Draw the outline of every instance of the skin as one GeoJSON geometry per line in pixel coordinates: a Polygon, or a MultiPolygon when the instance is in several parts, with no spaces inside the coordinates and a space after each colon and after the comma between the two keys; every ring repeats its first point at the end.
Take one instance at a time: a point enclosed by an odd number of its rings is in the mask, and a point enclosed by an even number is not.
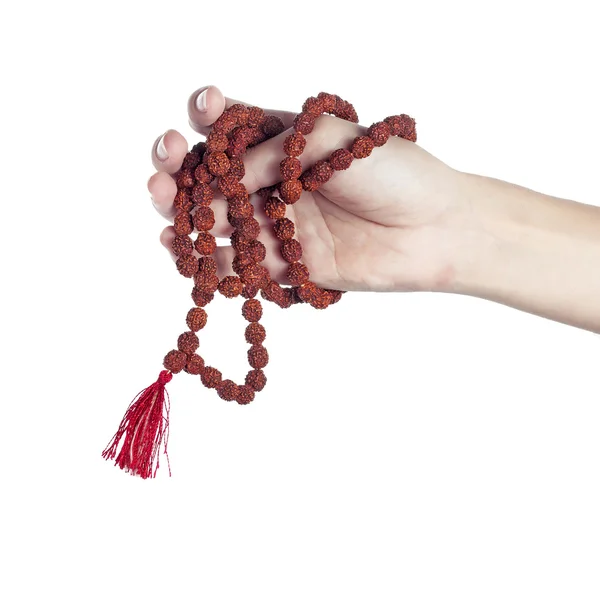
{"type": "MultiPolygon", "coordinates": [[[[595,332],[600,332],[600,208],[544,195],[510,183],[456,171],[414,143],[395,137],[364,159],[354,161],[349,170],[336,173],[329,182],[313,193],[304,192],[298,203],[287,207],[286,216],[296,224],[296,235],[304,250],[303,259],[316,285],[333,289],[363,291],[431,291],[472,295],[595,332]]],[[[158,137],[152,149],[152,160],[157,172],[149,178],[148,187],[156,210],[172,222],[176,187],[172,175],[178,171],[189,146],[183,135],[171,129],[162,138],[169,157],[161,161],[157,155],[158,137]]],[[[290,133],[295,113],[265,109],[266,113],[280,116],[289,130],[249,150],[244,159],[246,174],[242,181],[250,193],[280,181],[279,164],[285,156],[282,150],[283,140],[290,133]]],[[[319,118],[300,159],[304,169],[339,148],[349,148],[354,138],[365,133],[367,128],[325,115],[319,118]]],[[[190,124],[195,131],[206,135],[225,108],[239,101],[227,98],[215,87],[209,85],[194,92],[187,101],[190,124]],[[198,111],[194,100],[206,90],[206,110],[198,111]]],[[[268,250],[264,263],[274,280],[287,285],[286,265],[259,197],[254,193],[255,218],[261,223],[261,240],[268,250]]],[[[217,193],[213,205],[217,221],[212,234],[227,238],[233,231],[226,219],[226,200],[217,193]]],[[[235,253],[230,246],[219,246],[215,255],[221,276],[233,274],[230,266],[235,253]]],[[[161,242],[169,251],[175,234],[171,226],[161,233],[161,242]]]]}

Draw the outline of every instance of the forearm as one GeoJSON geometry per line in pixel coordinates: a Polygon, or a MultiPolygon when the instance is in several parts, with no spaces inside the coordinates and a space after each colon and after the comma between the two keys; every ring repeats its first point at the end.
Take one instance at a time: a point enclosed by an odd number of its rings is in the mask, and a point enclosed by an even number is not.
{"type": "Polygon", "coordinates": [[[600,208],[544,195],[503,181],[467,174],[462,176],[465,198],[468,209],[466,244],[458,253],[455,278],[452,291],[488,299],[531,313],[600,333],[600,208]]]}

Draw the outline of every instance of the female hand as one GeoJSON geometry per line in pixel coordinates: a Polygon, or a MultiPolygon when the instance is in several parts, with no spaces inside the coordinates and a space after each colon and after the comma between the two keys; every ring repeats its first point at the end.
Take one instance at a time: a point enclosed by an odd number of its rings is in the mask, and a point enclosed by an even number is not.
{"type": "MultiPolygon", "coordinates": [[[[287,207],[286,216],[295,223],[296,235],[304,250],[302,260],[309,269],[312,281],[322,287],[341,290],[391,291],[410,290],[444,290],[451,286],[455,271],[456,250],[462,243],[460,230],[467,211],[458,189],[461,175],[414,143],[392,136],[384,146],[375,148],[369,157],[354,161],[348,170],[338,172],[316,192],[303,192],[299,201],[287,207]]],[[[289,130],[250,149],[244,157],[246,173],[242,181],[250,193],[255,209],[255,217],[261,224],[260,240],[266,245],[267,257],[263,262],[276,282],[287,284],[286,271],[288,264],[281,258],[279,241],[272,232],[273,221],[264,214],[262,199],[254,193],[259,189],[280,182],[279,164],[284,157],[283,140],[294,130],[289,130]]],[[[180,133],[171,129],[155,141],[151,157],[157,171],[147,183],[156,209],[171,221],[175,213],[173,202],[177,190],[173,176],[180,168],[189,145],[180,133]]],[[[321,116],[307,139],[306,148],[300,158],[304,170],[339,148],[350,148],[355,137],[366,134],[366,128],[335,117],[321,116]]],[[[238,101],[227,98],[215,87],[206,87],[193,93],[188,102],[190,124],[194,130],[207,136],[212,125],[225,109],[238,101]]],[[[213,235],[227,238],[233,231],[226,218],[227,204],[223,196],[216,192],[212,205],[216,218],[213,235]]],[[[218,246],[215,256],[221,276],[230,275],[234,250],[229,246],[218,246]]],[[[279,115],[288,129],[292,127],[295,113],[264,109],[265,113],[279,115]]],[[[163,244],[169,251],[175,234],[172,227],[167,227],[160,236],[163,244]]]]}

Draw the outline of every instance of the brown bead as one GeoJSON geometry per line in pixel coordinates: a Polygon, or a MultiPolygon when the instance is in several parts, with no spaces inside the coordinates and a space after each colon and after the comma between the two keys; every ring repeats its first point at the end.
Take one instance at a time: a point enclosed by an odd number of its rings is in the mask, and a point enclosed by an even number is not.
{"type": "Polygon", "coordinates": [[[193,187],[195,183],[195,179],[193,173],[190,169],[182,169],[176,176],[177,187],[182,188],[189,188],[193,187]]]}
{"type": "Polygon", "coordinates": [[[191,154],[192,153],[198,154],[201,159],[204,155],[206,150],[206,143],[204,142],[199,142],[193,146],[191,150],[191,154]]]}
{"type": "Polygon", "coordinates": [[[285,130],[285,126],[281,118],[274,115],[267,115],[262,121],[260,126],[262,131],[267,138],[273,138],[281,133],[285,130]]]}
{"type": "Polygon", "coordinates": [[[326,183],[333,175],[334,171],[329,162],[325,160],[320,160],[315,163],[311,169],[312,174],[319,183],[322,184],[326,183]]]}
{"type": "Polygon", "coordinates": [[[230,237],[230,241],[232,246],[237,253],[244,252],[250,240],[249,240],[242,235],[240,231],[235,230],[230,237]]]}
{"type": "Polygon", "coordinates": [[[272,302],[279,303],[283,301],[284,294],[284,290],[276,281],[270,280],[268,284],[263,287],[261,294],[264,299],[272,302]]]}
{"type": "Polygon", "coordinates": [[[264,266],[256,264],[251,264],[240,270],[239,276],[243,283],[249,285],[256,285],[261,288],[268,280],[269,276],[268,270],[264,266]]]}
{"type": "Polygon", "coordinates": [[[237,121],[233,115],[226,111],[218,118],[212,126],[212,130],[216,132],[222,133],[226,135],[232,131],[237,125],[237,121]]]}
{"type": "Polygon", "coordinates": [[[238,179],[230,174],[229,174],[218,179],[217,186],[220,192],[228,199],[235,197],[240,190],[242,186],[239,182],[238,179]]]}
{"type": "Polygon", "coordinates": [[[301,285],[309,280],[309,272],[307,267],[302,263],[296,262],[292,262],[289,266],[287,270],[287,275],[292,285],[301,285]]]}
{"type": "Polygon", "coordinates": [[[287,157],[281,161],[280,166],[280,171],[283,181],[287,181],[291,180],[298,179],[302,173],[302,165],[299,159],[292,157],[287,157]]]}
{"type": "Polygon", "coordinates": [[[197,252],[202,255],[210,255],[214,253],[216,249],[216,239],[212,234],[205,232],[200,231],[194,243],[194,246],[197,252]]]}
{"type": "Polygon", "coordinates": [[[295,134],[290,134],[285,140],[283,145],[283,149],[285,153],[289,156],[293,157],[297,157],[301,155],[306,145],[306,140],[302,134],[298,132],[293,133],[295,134]]]}
{"type": "Polygon", "coordinates": [[[415,143],[417,138],[416,131],[416,121],[407,115],[402,114],[394,116],[388,117],[383,121],[390,126],[392,135],[401,137],[415,143]]]}
{"type": "Polygon", "coordinates": [[[242,297],[243,297],[247,299],[251,299],[255,297],[258,293],[260,289],[259,286],[252,284],[244,284],[244,288],[242,292],[242,297]]]}
{"type": "Polygon", "coordinates": [[[296,202],[300,199],[302,191],[302,183],[298,180],[294,180],[290,181],[285,181],[280,184],[280,193],[281,197],[286,204],[292,204],[296,202]]]}
{"type": "Polygon", "coordinates": [[[324,106],[321,100],[315,97],[309,97],[304,103],[302,107],[302,111],[306,113],[312,114],[318,117],[323,111],[324,106]]]}
{"type": "Polygon", "coordinates": [[[245,334],[245,338],[247,342],[253,345],[259,345],[263,343],[266,337],[266,330],[260,323],[256,322],[252,322],[246,327],[245,334]]]}
{"type": "Polygon", "coordinates": [[[242,314],[245,319],[250,322],[257,322],[261,319],[262,315],[262,306],[259,300],[253,299],[249,299],[244,302],[242,309],[242,314]]]}
{"type": "Polygon", "coordinates": [[[217,271],[217,264],[213,257],[202,257],[198,259],[198,267],[199,273],[204,273],[210,275],[216,275],[217,271]]]}
{"type": "Polygon", "coordinates": [[[192,219],[189,213],[184,211],[179,211],[176,215],[174,219],[174,230],[177,235],[188,235],[193,232],[193,228],[192,219]]]}
{"type": "Polygon", "coordinates": [[[228,138],[224,133],[218,132],[213,130],[207,137],[207,152],[223,152],[227,149],[229,142],[228,138]]]}
{"type": "Polygon", "coordinates": [[[192,254],[193,250],[193,246],[191,238],[187,235],[177,235],[173,240],[171,247],[174,254],[178,256],[185,254],[192,254]]]}
{"type": "Polygon", "coordinates": [[[260,225],[256,219],[252,218],[247,218],[242,220],[238,228],[239,233],[248,240],[256,239],[260,233],[260,225]]]}
{"type": "Polygon", "coordinates": [[[215,223],[215,219],[214,212],[211,208],[202,206],[197,208],[194,213],[192,218],[194,227],[199,231],[209,231],[214,227],[215,223]]]}
{"type": "Polygon", "coordinates": [[[266,249],[263,243],[257,240],[251,240],[248,244],[245,250],[246,255],[252,262],[259,263],[265,259],[266,255],[266,249]]]}
{"type": "Polygon", "coordinates": [[[237,399],[238,393],[238,386],[231,380],[227,379],[221,381],[216,387],[217,393],[221,398],[227,401],[232,401],[237,399]]]}
{"type": "Polygon", "coordinates": [[[253,369],[261,369],[265,367],[268,363],[269,358],[267,350],[263,346],[259,345],[253,345],[248,351],[248,361],[250,365],[253,369]]]}
{"type": "Polygon", "coordinates": [[[248,385],[242,385],[238,387],[238,394],[236,400],[240,405],[246,405],[250,403],[255,398],[255,393],[253,389],[248,385]]]}
{"type": "Polygon", "coordinates": [[[334,111],[336,104],[336,100],[334,95],[322,92],[317,95],[317,99],[321,101],[323,112],[330,113],[334,111]]]}
{"type": "Polygon", "coordinates": [[[287,240],[281,243],[281,252],[282,256],[287,262],[292,263],[300,260],[302,256],[302,248],[300,243],[296,239],[287,240]]]}
{"type": "Polygon", "coordinates": [[[196,332],[204,328],[207,322],[207,314],[205,310],[201,308],[193,308],[188,311],[186,319],[186,323],[190,330],[196,332]]]}
{"type": "Polygon", "coordinates": [[[255,369],[248,372],[245,378],[246,385],[250,386],[253,390],[257,391],[261,391],[266,386],[267,379],[263,371],[259,369],[255,369]]]}
{"type": "Polygon", "coordinates": [[[374,148],[374,142],[369,137],[365,136],[356,137],[352,145],[352,153],[355,158],[359,159],[368,157],[371,153],[374,148]]]}
{"type": "Polygon", "coordinates": [[[249,115],[249,108],[242,104],[238,103],[230,107],[228,112],[234,116],[239,126],[240,125],[245,125],[248,123],[249,115]]]}
{"type": "Polygon", "coordinates": [[[351,152],[345,149],[338,149],[332,153],[329,159],[329,162],[332,168],[337,171],[344,170],[348,169],[351,165],[354,159],[354,157],[351,152]]]}
{"type": "Polygon", "coordinates": [[[212,188],[208,184],[204,183],[197,183],[192,190],[192,198],[193,202],[197,205],[204,206],[208,206],[212,201],[214,197],[214,193],[212,188]]]}
{"type": "Polygon", "coordinates": [[[210,173],[207,166],[202,164],[195,169],[194,174],[195,178],[198,183],[204,183],[209,184],[214,180],[214,176],[210,173]]]}
{"type": "Polygon", "coordinates": [[[236,255],[232,261],[232,269],[234,273],[238,274],[246,267],[257,262],[253,260],[245,251],[237,255],[236,255]]]}
{"type": "Polygon", "coordinates": [[[248,116],[247,125],[254,128],[258,127],[261,123],[264,118],[264,111],[259,107],[254,106],[248,108],[248,116]]]}
{"type": "Polygon", "coordinates": [[[209,155],[207,165],[210,173],[216,176],[220,176],[225,175],[228,173],[230,166],[229,159],[224,152],[216,152],[209,155]]]}
{"type": "Polygon", "coordinates": [[[370,126],[368,131],[368,135],[372,140],[376,147],[380,147],[384,145],[388,140],[391,134],[391,128],[389,124],[385,122],[377,122],[370,126]]]}
{"type": "Polygon", "coordinates": [[[274,196],[270,196],[265,202],[264,210],[268,217],[272,219],[277,219],[285,217],[286,211],[286,206],[284,202],[274,196]]]}
{"type": "Polygon", "coordinates": [[[186,372],[193,375],[197,375],[201,373],[204,367],[204,362],[203,358],[196,354],[193,354],[188,357],[185,369],[186,372]]]}
{"type": "Polygon", "coordinates": [[[210,293],[201,288],[202,287],[195,286],[192,291],[191,296],[195,304],[200,307],[203,307],[207,305],[212,301],[214,297],[214,293],[210,293]]]}
{"type": "Polygon", "coordinates": [[[177,373],[183,370],[187,362],[187,358],[186,354],[178,350],[172,350],[164,357],[163,364],[165,368],[173,373],[177,373]]]}
{"type": "Polygon", "coordinates": [[[191,195],[189,189],[185,188],[180,188],[177,192],[175,196],[173,204],[178,210],[183,211],[188,211],[192,208],[193,204],[191,195]]]}
{"type": "Polygon", "coordinates": [[[198,259],[191,254],[185,254],[180,256],[177,260],[176,265],[179,273],[185,277],[190,278],[197,272],[198,268],[198,259]]]}
{"type": "Polygon", "coordinates": [[[303,112],[298,114],[295,118],[294,123],[294,127],[295,131],[304,135],[307,135],[311,133],[313,129],[316,122],[316,116],[312,114],[303,112]]]}
{"type": "Polygon", "coordinates": [[[230,169],[228,175],[234,178],[239,181],[244,177],[245,173],[245,169],[243,161],[239,156],[230,157],[230,169]]]}
{"type": "Polygon", "coordinates": [[[202,291],[208,294],[213,294],[217,291],[220,280],[216,274],[211,274],[199,272],[194,275],[194,281],[197,291],[202,291]]]}
{"type": "Polygon", "coordinates": [[[222,380],[222,376],[221,372],[217,369],[209,366],[204,368],[200,374],[201,381],[205,387],[210,388],[215,388],[220,384],[222,380]]]}
{"type": "Polygon", "coordinates": [[[199,340],[197,335],[194,332],[188,331],[180,335],[178,339],[178,349],[182,352],[184,352],[189,355],[195,353],[199,346],[199,340]]]}
{"type": "Polygon", "coordinates": [[[304,190],[310,192],[316,191],[320,187],[320,183],[314,175],[312,169],[310,169],[303,173],[299,180],[304,190]]]}
{"type": "Polygon", "coordinates": [[[225,276],[221,281],[218,288],[220,293],[224,296],[228,298],[233,298],[240,295],[243,289],[243,285],[239,277],[231,276],[225,276]]]}
{"type": "Polygon", "coordinates": [[[286,218],[282,218],[275,221],[273,228],[275,235],[278,239],[283,241],[287,240],[292,239],[295,233],[295,228],[294,224],[290,219],[286,218]]]}

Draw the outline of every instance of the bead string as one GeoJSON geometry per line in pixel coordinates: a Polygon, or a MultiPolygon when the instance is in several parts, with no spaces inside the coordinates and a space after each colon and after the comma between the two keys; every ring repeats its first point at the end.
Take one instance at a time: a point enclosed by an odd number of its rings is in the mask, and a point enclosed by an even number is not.
{"type": "Polygon", "coordinates": [[[320,310],[339,301],[344,292],[317,287],[311,280],[308,268],[301,262],[302,246],[295,237],[295,225],[286,216],[286,205],[292,205],[300,199],[302,191],[314,191],[330,180],[335,172],[348,169],[354,160],[368,157],[376,147],[383,146],[392,135],[416,142],[415,121],[407,115],[392,116],[371,125],[366,135],[355,137],[350,150],[338,148],[325,160],[320,160],[303,172],[299,158],[305,149],[306,139],[323,113],[356,123],[359,119],[353,106],[336,95],[322,93],[307,99],[294,121],[293,132],[283,140],[283,149],[286,156],[280,163],[281,183],[258,191],[268,217],[274,221],[273,230],[281,245],[281,255],[288,264],[287,273],[291,287],[283,287],[271,279],[269,272],[261,263],[266,257],[266,247],[257,239],[261,231],[247,188],[240,182],[246,172],[242,158],[248,149],[283,132],[286,128],[279,117],[264,114],[261,108],[236,104],[225,110],[215,123],[205,142],[197,143],[186,156],[176,177],[177,191],[174,203],[177,210],[174,221],[175,237],[171,246],[177,258],[176,267],[184,277],[193,278],[194,286],[191,295],[195,305],[187,314],[186,322],[189,330],[179,336],[176,349],[166,353],[163,364],[172,374],[184,371],[199,376],[204,387],[214,388],[223,400],[249,404],[268,381],[263,370],[270,358],[263,344],[266,337],[265,329],[259,322],[262,316],[262,304],[256,297],[259,291],[262,298],[285,308],[297,303],[307,303],[320,310]],[[224,377],[218,369],[206,365],[198,353],[199,339],[197,334],[207,323],[206,307],[218,291],[227,298],[245,297],[241,313],[248,322],[244,337],[249,344],[248,361],[251,368],[241,386],[224,377]],[[227,218],[234,230],[230,239],[235,252],[232,266],[235,276],[217,277],[217,263],[212,256],[217,247],[215,237],[210,233],[216,222],[211,206],[215,186],[226,198],[228,209],[227,218]],[[199,231],[194,243],[189,235],[195,230],[199,231]]]}

